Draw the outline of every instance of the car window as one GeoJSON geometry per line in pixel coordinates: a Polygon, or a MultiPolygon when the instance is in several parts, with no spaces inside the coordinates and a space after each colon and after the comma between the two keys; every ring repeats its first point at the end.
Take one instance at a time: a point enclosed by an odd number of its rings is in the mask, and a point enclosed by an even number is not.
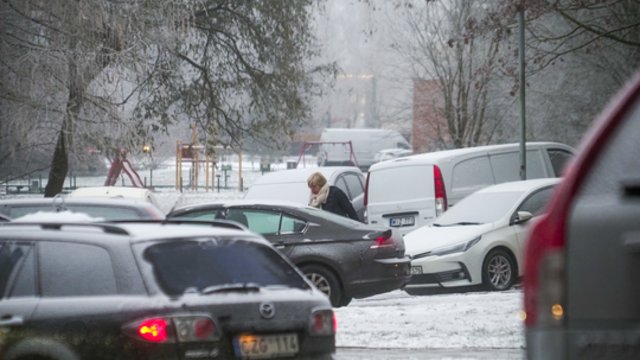
{"type": "MultiPolygon", "coordinates": [[[[496,183],[521,180],[520,175],[520,153],[516,151],[507,153],[497,154],[490,155],[491,164],[492,166],[496,183]]],[[[526,167],[526,173],[527,179],[547,178],[540,150],[527,150],[526,167]]]]}
{"type": "Polygon", "coordinates": [[[35,283],[33,255],[30,245],[11,242],[5,242],[0,245],[0,297],[8,297],[31,296],[35,295],[35,283]],[[9,288],[9,284],[14,283],[12,279],[16,279],[13,288],[9,288]]]}
{"type": "Polygon", "coordinates": [[[242,223],[252,231],[262,235],[293,234],[302,232],[306,226],[306,221],[294,217],[277,211],[259,210],[236,208],[232,208],[228,210],[226,219],[238,221],[242,223]]]}
{"type": "Polygon", "coordinates": [[[553,187],[549,187],[547,188],[541,189],[532,194],[527,197],[517,210],[518,211],[527,211],[536,216],[540,215],[543,211],[548,203],[550,198],[553,191],[553,187]]]}
{"type": "Polygon", "coordinates": [[[462,222],[481,223],[490,223],[495,222],[507,214],[511,210],[522,193],[512,192],[499,192],[492,193],[480,192],[474,193],[464,198],[453,207],[444,212],[435,223],[442,225],[448,225],[462,222]]]}
{"type": "Polygon", "coordinates": [[[350,199],[352,200],[364,192],[364,188],[363,181],[361,177],[355,174],[349,173],[343,175],[344,180],[349,191],[350,199]]]}
{"type": "Polygon", "coordinates": [[[88,296],[117,294],[116,280],[110,256],[107,250],[94,245],[47,241],[39,244],[39,259],[42,296],[47,297],[72,296],[88,296]]]}
{"type": "Polygon", "coordinates": [[[341,176],[336,180],[335,185],[335,186],[339,188],[351,199],[352,199],[352,197],[350,193],[346,182],[343,176],[341,176]]]}
{"type": "Polygon", "coordinates": [[[280,230],[280,234],[293,234],[302,233],[302,232],[306,226],[306,222],[303,220],[283,214],[282,213],[282,218],[280,230]]]}
{"type": "Polygon", "coordinates": [[[234,208],[228,209],[227,219],[239,218],[242,214],[246,219],[246,226],[252,231],[264,235],[273,235],[278,233],[280,226],[281,212],[276,212],[261,210],[234,208]]]}
{"type": "Polygon", "coordinates": [[[461,161],[453,168],[452,183],[452,192],[471,192],[486,186],[494,184],[494,179],[488,159],[486,156],[483,156],[461,161]]]}
{"type": "Polygon", "coordinates": [[[564,169],[567,164],[574,155],[570,152],[563,149],[548,149],[547,151],[555,176],[559,177],[563,175],[564,169]]]}
{"type": "Polygon", "coordinates": [[[179,241],[154,245],[145,250],[144,257],[152,266],[159,285],[164,293],[171,295],[178,295],[191,291],[201,291],[207,287],[228,284],[255,284],[260,286],[279,285],[301,288],[308,288],[302,277],[276,251],[264,245],[239,240],[229,241],[210,239],[203,239],[199,241],[179,241]]]}

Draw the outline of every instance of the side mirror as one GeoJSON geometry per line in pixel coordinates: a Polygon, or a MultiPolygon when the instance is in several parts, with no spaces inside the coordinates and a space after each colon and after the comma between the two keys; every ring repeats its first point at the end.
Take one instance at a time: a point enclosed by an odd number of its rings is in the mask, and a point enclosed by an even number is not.
{"type": "Polygon", "coordinates": [[[532,213],[531,213],[527,211],[519,211],[513,215],[510,223],[511,225],[524,223],[528,221],[533,217],[532,213]]]}

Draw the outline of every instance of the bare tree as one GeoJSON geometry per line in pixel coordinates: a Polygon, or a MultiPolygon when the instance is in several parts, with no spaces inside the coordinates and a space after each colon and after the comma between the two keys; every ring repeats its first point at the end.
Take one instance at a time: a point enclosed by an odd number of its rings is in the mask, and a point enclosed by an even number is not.
{"type": "MultiPolygon", "coordinates": [[[[308,98],[314,91],[314,77],[332,69],[321,65],[310,68],[306,60],[314,55],[308,16],[315,5],[312,0],[285,2],[238,0],[213,0],[177,2],[169,0],[147,1],[91,0],[76,1],[56,0],[1,0],[0,14],[6,19],[1,37],[3,78],[1,98],[4,119],[14,119],[16,126],[2,126],[0,136],[14,137],[16,131],[32,126],[48,141],[42,148],[53,154],[45,196],[53,196],[62,190],[69,165],[69,154],[78,151],[76,141],[97,146],[104,150],[116,146],[137,146],[153,138],[154,132],[166,130],[171,123],[198,123],[207,135],[217,133],[215,141],[241,146],[241,141],[253,139],[272,145],[282,143],[282,135],[289,135],[292,126],[304,120],[309,114],[308,98]],[[38,108],[45,116],[31,118],[38,108]],[[35,86],[25,88],[25,82],[35,86]]],[[[27,136],[24,143],[35,144],[34,136],[27,136]]]]}
{"type": "Polygon", "coordinates": [[[487,110],[491,100],[489,96],[490,86],[495,74],[500,47],[501,31],[487,31],[478,26],[479,12],[484,9],[474,2],[453,0],[449,1],[427,2],[421,6],[407,5],[406,16],[410,30],[409,41],[395,48],[409,58],[412,65],[415,78],[430,80],[436,84],[438,91],[430,91],[427,99],[414,98],[414,102],[422,102],[436,113],[433,119],[443,118],[444,123],[426,124],[431,127],[432,140],[441,147],[465,147],[490,142],[495,125],[488,119],[487,110]],[[433,98],[439,95],[441,99],[433,98]]]}

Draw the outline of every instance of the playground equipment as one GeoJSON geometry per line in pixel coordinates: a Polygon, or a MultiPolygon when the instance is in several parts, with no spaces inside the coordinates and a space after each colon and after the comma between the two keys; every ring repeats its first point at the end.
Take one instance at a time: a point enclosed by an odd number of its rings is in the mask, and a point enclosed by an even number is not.
{"type": "Polygon", "coordinates": [[[198,190],[199,182],[200,165],[204,163],[205,181],[205,190],[213,189],[213,181],[216,161],[205,153],[205,147],[196,143],[184,144],[177,140],[176,151],[176,189],[182,191],[183,185],[183,178],[182,169],[183,161],[185,160],[191,163],[191,168],[189,182],[191,189],[198,190]]]}
{"type": "Polygon", "coordinates": [[[128,149],[122,148],[117,148],[116,150],[114,159],[111,161],[111,165],[104,185],[107,186],[114,186],[123,171],[129,178],[133,186],[140,188],[145,188],[145,186],[139,175],[133,168],[131,164],[127,159],[128,149]]]}
{"type": "MultiPolygon", "coordinates": [[[[192,123],[192,136],[190,144],[183,144],[177,140],[176,151],[176,189],[182,191],[183,187],[183,161],[187,161],[191,163],[189,182],[191,189],[198,190],[199,185],[200,165],[204,163],[205,179],[205,190],[214,189],[214,183],[216,163],[214,150],[208,151],[205,146],[199,144],[196,129],[196,125],[192,123]]],[[[238,169],[239,190],[243,192],[242,163],[242,152],[237,152],[239,164],[238,169]]],[[[224,181],[226,186],[230,165],[221,168],[225,176],[224,181]]],[[[220,188],[220,175],[217,175],[218,179],[218,191],[220,188]]],[[[226,149],[219,145],[214,149],[226,149]]],[[[212,135],[212,139],[215,139],[215,131],[212,135]]]]}

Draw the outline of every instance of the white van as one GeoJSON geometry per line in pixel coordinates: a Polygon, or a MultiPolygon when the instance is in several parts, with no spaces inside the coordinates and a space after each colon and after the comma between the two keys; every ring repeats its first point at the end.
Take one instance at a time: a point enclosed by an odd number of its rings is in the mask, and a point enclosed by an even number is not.
{"type": "MultiPolygon", "coordinates": [[[[373,164],[369,170],[365,188],[365,197],[366,217],[368,223],[400,228],[403,235],[410,231],[432,222],[450,206],[471,193],[489,185],[510,181],[520,180],[520,144],[493,145],[432,152],[393,159],[373,164]]],[[[531,142],[526,145],[527,179],[559,177],[567,161],[575,155],[575,149],[564,144],[549,142],[531,142]]]]}
{"type": "Polygon", "coordinates": [[[365,170],[369,168],[374,162],[374,157],[380,150],[392,148],[411,149],[409,142],[398,132],[394,130],[384,129],[354,128],[328,128],[323,130],[320,140],[322,143],[319,148],[318,155],[318,166],[325,166],[348,165],[355,165],[351,157],[350,148],[344,143],[350,141],[355,157],[358,167],[365,170]]]}

